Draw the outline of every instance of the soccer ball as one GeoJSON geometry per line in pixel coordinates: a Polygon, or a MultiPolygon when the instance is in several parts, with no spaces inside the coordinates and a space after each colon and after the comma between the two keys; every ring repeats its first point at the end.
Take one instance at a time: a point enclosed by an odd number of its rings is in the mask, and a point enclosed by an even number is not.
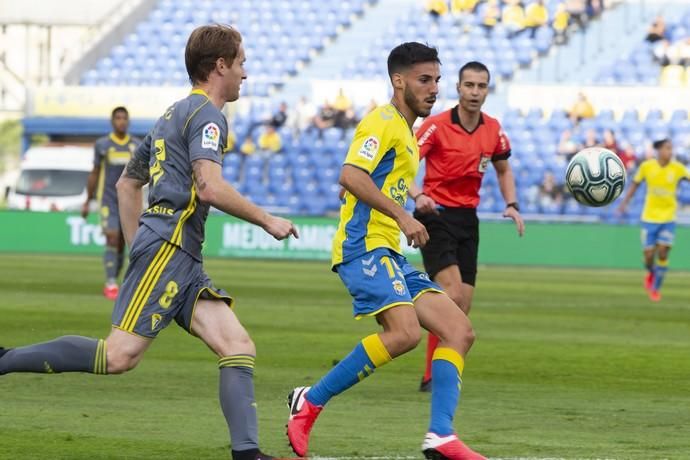
{"type": "Polygon", "coordinates": [[[617,155],[611,151],[600,147],[594,147],[581,150],[571,160],[567,167],[566,174],[566,185],[577,201],[588,206],[599,207],[607,205],[619,197],[625,187],[626,179],[625,167],[617,155]]]}

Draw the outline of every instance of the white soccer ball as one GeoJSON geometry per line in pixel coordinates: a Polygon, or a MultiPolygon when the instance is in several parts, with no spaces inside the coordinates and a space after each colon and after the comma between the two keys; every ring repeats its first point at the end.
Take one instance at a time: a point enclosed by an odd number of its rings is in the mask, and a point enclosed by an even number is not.
{"type": "Polygon", "coordinates": [[[566,174],[566,185],[577,201],[588,206],[599,207],[607,205],[619,197],[625,187],[626,179],[626,173],[625,168],[619,157],[613,152],[607,149],[599,147],[594,147],[581,150],[571,160],[567,167],[566,174]]]}

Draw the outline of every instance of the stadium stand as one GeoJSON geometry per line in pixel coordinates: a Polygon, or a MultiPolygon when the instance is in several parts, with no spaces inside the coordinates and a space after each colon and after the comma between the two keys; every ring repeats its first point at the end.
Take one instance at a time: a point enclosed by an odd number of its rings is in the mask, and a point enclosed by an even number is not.
{"type": "MultiPolygon", "coordinates": [[[[558,199],[546,200],[540,191],[548,175],[554,176],[556,187],[563,191],[562,177],[570,156],[559,153],[559,144],[565,131],[570,133],[574,152],[587,145],[588,131],[597,145],[603,145],[605,131],[610,130],[617,141],[608,147],[623,156],[627,145],[632,146],[629,176],[634,175],[634,167],[651,154],[651,142],[667,137],[673,140],[678,158],[686,163],[690,158],[690,121],[686,110],[676,110],[665,120],[661,111],[650,111],[642,117],[635,109],[627,111],[617,118],[612,110],[601,110],[594,118],[582,120],[575,126],[566,112],[561,110],[546,115],[539,109],[532,109],[524,113],[518,110],[509,110],[502,116],[502,124],[511,141],[513,152],[511,163],[514,168],[520,201],[528,214],[595,216],[604,219],[616,219],[610,208],[590,208],[579,205],[565,193],[558,199]]],[[[225,177],[258,203],[284,208],[293,213],[316,215],[336,211],[339,205],[337,180],[340,166],[347,149],[347,141],[351,136],[351,131],[334,127],[324,130],[321,136],[314,127],[296,134],[287,127],[278,129],[283,141],[282,152],[270,155],[255,155],[245,156],[235,152],[226,156],[223,172],[225,177]]],[[[480,212],[493,213],[501,212],[504,205],[494,173],[488,173],[485,177],[481,194],[480,212]]],[[[629,208],[626,218],[635,221],[641,209],[643,194],[639,193],[629,208]]],[[[680,199],[683,204],[690,204],[690,184],[682,183],[680,199]]],[[[242,132],[251,122],[238,118],[233,124],[235,132],[242,132]]]]}
{"type": "MultiPolygon", "coordinates": [[[[257,148],[263,129],[258,129],[281,101],[267,99],[304,66],[377,0],[349,0],[344,2],[237,0],[231,9],[223,8],[220,0],[159,0],[152,13],[81,78],[82,85],[184,86],[188,84],[182,52],[187,35],[197,25],[210,22],[235,23],[246,37],[247,65],[251,77],[243,88],[244,96],[252,96],[249,112],[234,115],[231,124],[235,137],[233,149],[226,155],[222,174],[256,203],[294,214],[320,215],[337,211],[339,203],[338,173],[352,134],[352,125],[295,129],[290,123],[276,128],[281,150],[273,154],[257,148]]],[[[568,12],[562,0],[527,1],[522,11],[508,11],[509,3],[493,1],[461,2],[466,9],[454,9],[452,1],[442,14],[428,13],[421,1],[397,11],[397,19],[343,68],[339,78],[366,80],[379,78],[386,73],[385,64],[389,50],[401,41],[416,40],[432,43],[439,48],[445,69],[456,69],[469,60],[481,60],[493,70],[492,86],[513,79],[518,69],[526,67],[567,39],[566,31],[586,26],[586,21],[602,11],[568,12]],[[528,18],[541,5],[546,11],[546,22],[536,23],[528,18]],[[495,20],[487,20],[495,8],[495,20]]],[[[678,110],[665,118],[659,110],[642,115],[632,110],[618,116],[605,108],[594,117],[575,123],[564,110],[545,114],[539,108],[525,111],[508,110],[500,117],[513,146],[513,166],[523,209],[527,214],[588,216],[613,220],[611,209],[584,208],[563,191],[563,175],[569,156],[558,145],[566,141],[573,152],[592,142],[601,143],[608,129],[619,143],[610,147],[626,158],[632,175],[635,165],[650,154],[649,146],[653,140],[670,137],[681,160],[687,162],[690,143],[690,122],[687,111],[678,110]]],[[[668,66],[661,72],[654,58],[654,43],[643,41],[625,58],[600,69],[596,83],[633,84],[687,84],[686,67],[668,66]]],[[[480,212],[500,213],[504,206],[494,173],[488,173],[483,184],[480,212]]],[[[666,25],[665,34],[672,40],[684,39],[690,29],[690,12],[666,25]]],[[[643,194],[638,193],[625,218],[634,221],[639,214],[643,194]]],[[[455,98],[455,78],[445,78],[442,96],[455,98]]],[[[690,186],[682,185],[680,201],[690,205],[690,186]]],[[[357,120],[367,111],[363,106],[354,108],[357,120]]]]}
{"type": "Polygon", "coordinates": [[[185,86],[188,82],[184,66],[183,52],[187,36],[196,26],[210,22],[231,23],[237,25],[246,38],[247,70],[252,76],[252,80],[242,87],[247,95],[268,96],[271,87],[280,85],[311,59],[312,54],[322,49],[329,39],[335,37],[341,27],[348,26],[353,16],[362,14],[365,5],[370,0],[354,0],[338,2],[286,1],[277,2],[265,0],[259,1],[241,0],[233,3],[233,8],[229,8],[220,0],[209,0],[198,2],[187,0],[161,0],[146,20],[141,22],[133,33],[129,34],[122,43],[114,47],[109,55],[100,59],[94,68],[86,72],[81,79],[82,85],[133,86],[185,86]],[[250,59],[257,54],[261,54],[261,59],[250,59]],[[270,21],[272,26],[266,29],[265,24],[270,21]]]}
{"type": "Polygon", "coordinates": [[[675,15],[668,18],[658,17],[651,26],[647,35],[630,53],[599,70],[596,82],[601,84],[622,85],[632,85],[636,84],[655,85],[674,87],[688,86],[688,69],[690,65],[690,10],[686,10],[682,15],[675,15]]]}
{"type": "MultiPolygon", "coordinates": [[[[471,12],[448,13],[438,16],[425,13],[421,6],[416,5],[401,14],[396,23],[387,30],[369,47],[363,49],[359,59],[352,62],[341,77],[367,79],[385,74],[385,58],[391,47],[400,42],[414,40],[432,43],[439,47],[442,63],[451,68],[458,68],[467,61],[480,59],[493,69],[497,79],[510,80],[520,66],[529,66],[538,56],[546,54],[554,43],[556,33],[550,22],[533,28],[526,27],[527,22],[523,21],[522,25],[516,30],[505,24],[498,18],[496,23],[488,27],[484,22],[484,18],[491,2],[482,2],[471,12]]],[[[561,1],[551,0],[544,5],[548,12],[548,18],[553,18],[561,1]]],[[[454,86],[445,89],[454,94],[454,86]]],[[[491,81],[492,87],[496,84],[496,78],[491,81]]]]}

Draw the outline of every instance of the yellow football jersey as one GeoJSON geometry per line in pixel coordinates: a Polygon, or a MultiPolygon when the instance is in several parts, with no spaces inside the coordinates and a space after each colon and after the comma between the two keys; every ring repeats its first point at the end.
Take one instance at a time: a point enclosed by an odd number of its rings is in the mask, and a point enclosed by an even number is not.
{"type": "MultiPolygon", "coordinates": [[[[391,103],[377,108],[365,116],[357,127],[344,164],[351,165],[366,171],[383,194],[395,201],[401,206],[405,204],[409,188],[415,177],[419,166],[419,153],[415,136],[401,113],[391,103]]],[[[384,247],[401,254],[400,241],[400,229],[394,220],[360,201],[350,193],[346,193],[340,209],[340,222],[333,241],[332,258],[333,266],[345,262],[372,250],[384,247]]]]}
{"type": "Polygon", "coordinates": [[[641,220],[645,222],[656,223],[665,223],[674,221],[676,217],[677,202],[676,193],[679,181],[683,179],[690,180],[690,171],[680,162],[673,160],[663,168],[655,158],[642,162],[633,180],[638,184],[645,180],[647,184],[647,190],[641,220]]]}

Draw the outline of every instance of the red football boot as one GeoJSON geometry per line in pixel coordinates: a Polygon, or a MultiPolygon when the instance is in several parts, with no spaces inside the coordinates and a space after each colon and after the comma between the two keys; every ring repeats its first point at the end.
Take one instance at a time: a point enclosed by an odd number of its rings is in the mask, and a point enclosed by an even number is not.
{"type": "Polygon", "coordinates": [[[430,432],[425,437],[421,448],[426,459],[433,460],[487,460],[485,457],[475,452],[458,439],[456,435],[452,434],[447,436],[440,436],[430,432]]]}
{"type": "Polygon", "coordinates": [[[290,445],[295,454],[301,457],[306,456],[308,449],[309,438],[310,432],[315,422],[323,407],[317,406],[308,401],[305,397],[310,387],[296,387],[288,396],[288,406],[290,409],[289,419],[287,425],[287,434],[290,445]]]}

